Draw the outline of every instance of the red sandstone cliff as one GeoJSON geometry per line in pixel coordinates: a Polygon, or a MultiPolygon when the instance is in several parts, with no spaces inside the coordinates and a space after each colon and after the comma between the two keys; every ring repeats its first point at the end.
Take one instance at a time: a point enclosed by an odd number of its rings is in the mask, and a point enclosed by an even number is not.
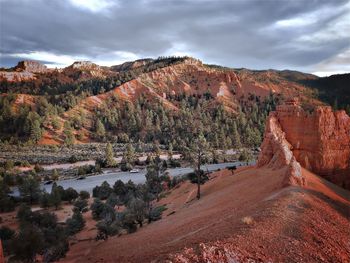
{"type": "Polygon", "coordinates": [[[271,113],[267,121],[264,141],[262,147],[262,151],[259,157],[258,166],[268,165],[274,168],[279,168],[283,165],[289,165],[294,158],[304,167],[322,176],[325,176],[332,181],[346,188],[350,186],[349,173],[345,172],[350,169],[350,117],[343,111],[332,112],[331,107],[323,106],[316,107],[313,113],[306,112],[299,106],[297,102],[292,100],[283,105],[278,106],[276,111],[271,113]],[[342,173],[342,179],[333,177],[338,173],[342,173]]]}
{"type": "Polygon", "coordinates": [[[285,179],[284,184],[296,184],[303,185],[305,180],[302,176],[301,171],[301,167],[299,163],[294,156],[292,150],[292,146],[287,140],[277,117],[276,112],[272,112],[267,120],[265,129],[264,140],[261,146],[262,150],[258,160],[258,167],[266,166],[275,170],[280,169],[284,169],[285,179]]]}

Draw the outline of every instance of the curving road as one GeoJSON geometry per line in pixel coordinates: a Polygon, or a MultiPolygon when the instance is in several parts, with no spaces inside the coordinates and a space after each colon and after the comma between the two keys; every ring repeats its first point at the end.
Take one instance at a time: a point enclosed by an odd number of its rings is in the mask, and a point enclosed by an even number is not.
{"type": "MultiPolygon", "coordinates": [[[[146,175],[146,169],[142,169],[139,173],[121,172],[114,172],[110,170],[106,170],[100,175],[89,176],[82,180],[72,179],[63,180],[57,181],[57,184],[62,186],[64,188],[73,187],[77,192],[84,190],[92,193],[92,189],[96,186],[102,184],[102,182],[106,181],[112,186],[119,179],[125,182],[130,180],[137,184],[146,182],[145,173],[146,175]]],[[[213,164],[203,165],[202,168],[205,171],[213,171],[235,165],[238,166],[243,166],[247,163],[239,162],[226,162],[228,163],[213,164]]],[[[172,168],[167,170],[171,176],[181,176],[194,171],[194,169],[190,167],[186,167],[182,168],[172,168]]],[[[52,185],[46,185],[42,184],[42,189],[46,190],[47,192],[51,192],[52,185]]],[[[17,188],[13,188],[13,195],[18,196],[19,194],[17,188]]],[[[254,164],[254,162],[250,162],[249,165],[254,164]]]]}

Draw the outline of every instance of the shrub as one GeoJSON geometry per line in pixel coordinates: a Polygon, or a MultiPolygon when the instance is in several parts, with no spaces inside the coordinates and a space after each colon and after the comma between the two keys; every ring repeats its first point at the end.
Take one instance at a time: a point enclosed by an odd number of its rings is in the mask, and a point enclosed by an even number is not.
{"type": "Polygon", "coordinates": [[[122,222],[123,228],[125,228],[126,229],[128,233],[132,233],[136,232],[137,228],[137,226],[135,220],[135,215],[129,210],[127,210],[123,213],[122,218],[122,222]]]}
{"type": "Polygon", "coordinates": [[[127,189],[123,181],[119,180],[117,180],[113,186],[113,190],[116,195],[122,197],[127,193],[127,189]]]}
{"type": "Polygon", "coordinates": [[[10,254],[10,251],[11,241],[15,236],[15,231],[5,226],[2,226],[0,229],[0,239],[2,242],[3,247],[5,254],[10,254]]]}
{"type": "Polygon", "coordinates": [[[165,209],[166,210],[165,206],[158,206],[160,207],[155,207],[150,210],[148,217],[148,221],[150,224],[150,222],[158,220],[162,218],[162,213],[165,209]]]}
{"type": "Polygon", "coordinates": [[[15,235],[15,231],[5,226],[2,226],[0,229],[0,239],[3,240],[8,240],[12,239],[15,235]]]}
{"type": "MultiPolygon", "coordinates": [[[[197,178],[197,174],[194,172],[192,172],[188,174],[187,175],[188,178],[191,182],[192,183],[196,184],[198,179],[197,178]]],[[[206,173],[202,170],[200,170],[200,183],[203,184],[208,180],[209,180],[209,179],[206,173]]]]}
{"type": "Polygon", "coordinates": [[[64,192],[64,195],[62,196],[62,200],[67,201],[70,203],[77,198],[78,198],[79,195],[77,191],[71,187],[67,188],[64,192]]]}
{"type": "Polygon", "coordinates": [[[74,202],[74,206],[73,211],[85,212],[89,210],[86,209],[84,209],[88,207],[88,203],[86,199],[79,199],[74,202]]]}
{"type": "Polygon", "coordinates": [[[32,215],[33,217],[33,212],[32,212],[30,207],[26,204],[21,204],[17,212],[17,218],[22,222],[27,221],[31,221],[32,215]]]}
{"type": "Polygon", "coordinates": [[[89,199],[90,197],[90,193],[87,191],[80,191],[79,196],[80,198],[86,200],[84,199],[89,199]]]}
{"type": "Polygon", "coordinates": [[[37,164],[35,164],[34,169],[34,171],[37,173],[45,171],[44,170],[44,169],[41,165],[37,164]]]}
{"type": "Polygon", "coordinates": [[[0,212],[9,212],[14,211],[16,205],[14,201],[11,197],[5,196],[0,199],[0,212]]]}
{"type": "Polygon", "coordinates": [[[40,202],[40,206],[43,208],[47,208],[51,206],[50,198],[50,194],[46,192],[45,192],[41,195],[40,202]]]}
{"type": "Polygon", "coordinates": [[[14,239],[11,246],[11,249],[14,255],[14,259],[23,262],[33,262],[37,254],[42,251],[44,244],[44,237],[40,229],[34,225],[22,224],[19,231],[18,235],[14,239]]]}
{"type": "Polygon", "coordinates": [[[243,162],[247,162],[251,160],[252,159],[252,155],[251,154],[248,150],[244,149],[240,154],[238,160],[239,158],[239,161],[243,162]]]}
{"type": "Polygon", "coordinates": [[[130,171],[132,168],[131,164],[126,162],[122,162],[120,165],[121,172],[122,171],[126,172],[124,171],[130,171]]]}
{"type": "Polygon", "coordinates": [[[69,245],[67,241],[65,240],[62,241],[57,243],[53,246],[47,249],[44,254],[43,257],[43,261],[46,262],[53,262],[57,261],[61,258],[65,256],[66,252],[69,250],[69,245]]]}
{"type": "Polygon", "coordinates": [[[102,200],[103,200],[107,199],[112,192],[113,190],[108,183],[109,182],[104,181],[101,185],[102,186],[97,186],[93,188],[93,197],[96,197],[102,200]]]}
{"type": "Polygon", "coordinates": [[[121,227],[118,221],[115,220],[111,222],[108,222],[108,220],[101,220],[103,221],[99,221],[96,226],[98,230],[97,239],[107,239],[108,236],[112,236],[117,234],[120,232],[121,228],[121,227]]]}
{"type": "Polygon", "coordinates": [[[78,158],[74,155],[71,155],[69,159],[67,160],[71,163],[75,163],[78,162],[78,158]]]}
{"type": "Polygon", "coordinates": [[[50,196],[50,202],[54,207],[55,205],[56,211],[60,205],[62,201],[62,196],[64,195],[64,191],[63,187],[55,185],[57,184],[55,182],[52,187],[51,193],[50,196]]]}
{"type": "Polygon", "coordinates": [[[147,207],[146,203],[142,200],[137,198],[133,198],[128,204],[127,207],[127,211],[128,213],[133,215],[134,219],[140,226],[141,227],[143,226],[143,222],[147,215],[147,207]]]}
{"type": "Polygon", "coordinates": [[[85,221],[83,218],[82,213],[78,211],[74,211],[72,218],[67,219],[67,221],[66,221],[68,233],[71,235],[75,234],[82,230],[85,225],[85,221]]]}
{"type": "Polygon", "coordinates": [[[107,204],[114,208],[116,205],[120,205],[121,203],[119,198],[113,191],[109,196],[106,201],[106,205],[107,204]]]}
{"type": "Polygon", "coordinates": [[[39,182],[32,177],[30,176],[23,180],[23,182],[19,187],[19,191],[22,198],[27,201],[31,204],[34,202],[38,201],[40,197],[41,191],[39,182]]]}

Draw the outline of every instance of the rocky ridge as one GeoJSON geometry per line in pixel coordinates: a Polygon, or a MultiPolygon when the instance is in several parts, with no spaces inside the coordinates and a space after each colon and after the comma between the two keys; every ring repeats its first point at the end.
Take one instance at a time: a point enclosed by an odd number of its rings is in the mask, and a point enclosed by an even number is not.
{"type": "Polygon", "coordinates": [[[275,169],[279,169],[284,166],[288,166],[288,173],[293,182],[298,177],[299,172],[298,166],[301,166],[338,184],[346,188],[349,188],[349,174],[341,180],[335,176],[339,173],[343,174],[350,169],[350,117],[343,111],[339,111],[333,112],[330,106],[319,106],[311,113],[306,112],[299,104],[297,100],[293,99],[286,102],[286,104],[278,106],[275,112],[271,112],[266,124],[266,128],[264,140],[258,162],[258,167],[266,165],[275,169]]]}
{"type": "Polygon", "coordinates": [[[294,185],[296,184],[300,185],[304,185],[305,181],[301,173],[301,165],[296,159],[293,153],[292,149],[292,145],[288,142],[280,124],[277,116],[277,112],[271,112],[266,122],[264,138],[261,148],[261,152],[259,156],[258,163],[258,167],[266,166],[272,169],[285,169],[285,183],[294,185]]]}
{"type": "Polygon", "coordinates": [[[26,61],[20,61],[14,69],[16,71],[20,71],[18,72],[24,71],[34,73],[44,73],[50,70],[44,65],[39,62],[35,61],[28,60],[26,61]]]}

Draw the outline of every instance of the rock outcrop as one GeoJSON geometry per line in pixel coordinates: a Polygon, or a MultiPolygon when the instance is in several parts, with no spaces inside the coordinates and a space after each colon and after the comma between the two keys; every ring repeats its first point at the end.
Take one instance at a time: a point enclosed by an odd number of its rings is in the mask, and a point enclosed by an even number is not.
{"type": "Polygon", "coordinates": [[[35,61],[28,60],[26,61],[20,61],[14,69],[16,70],[14,71],[22,71],[34,73],[44,73],[48,71],[48,68],[44,65],[39,62],[35,61]]]}
{"type": "Polygon", "coordinates": [[[258,160],[258,167],[266,166],[273,169],[284,169],[285,177],[285,183],[295,185],[303,185],[305,180],[302,176],[301,167],[299,163],[294,156],[292,150],[292,146],[287,140],[277,117],[277,112],[272,112],[269,116],[266,123],[264,138],[261,148],[262,149],[258,160]]]}
{"type": "MultiPolygon", "coordinates": [[[[262,147],[262,151],[259,157],[258,166],[268,165],[274,168],[278,168],[284,165],[297,162],[305,168],[319,175],[330,178],[338,173],[342,173],[350,169],[350,117],[343,111],[339,111],[333,112],[330,106],[317,106],[311,114],[302,109],[296,100],[290,100],[283,105],[277,106],[276,112],[271,112],[267,122],[264,141],[262,147]]],[[[344,187],[344,182],[336,181],[342,185],[344,187]]]]}
{"type": "Polygon", "coordinates": [[[17,82],[32,80],[36,79],[36,74],[39,73],[45,73],[50,72],[50,69],[49,69],[44,65],[36,61],[32,61],[28,60],[29,61],[22,61],[18,62],[17,66],[13,67],[4,71],[0,71],[0,81],[17,82]]]}

